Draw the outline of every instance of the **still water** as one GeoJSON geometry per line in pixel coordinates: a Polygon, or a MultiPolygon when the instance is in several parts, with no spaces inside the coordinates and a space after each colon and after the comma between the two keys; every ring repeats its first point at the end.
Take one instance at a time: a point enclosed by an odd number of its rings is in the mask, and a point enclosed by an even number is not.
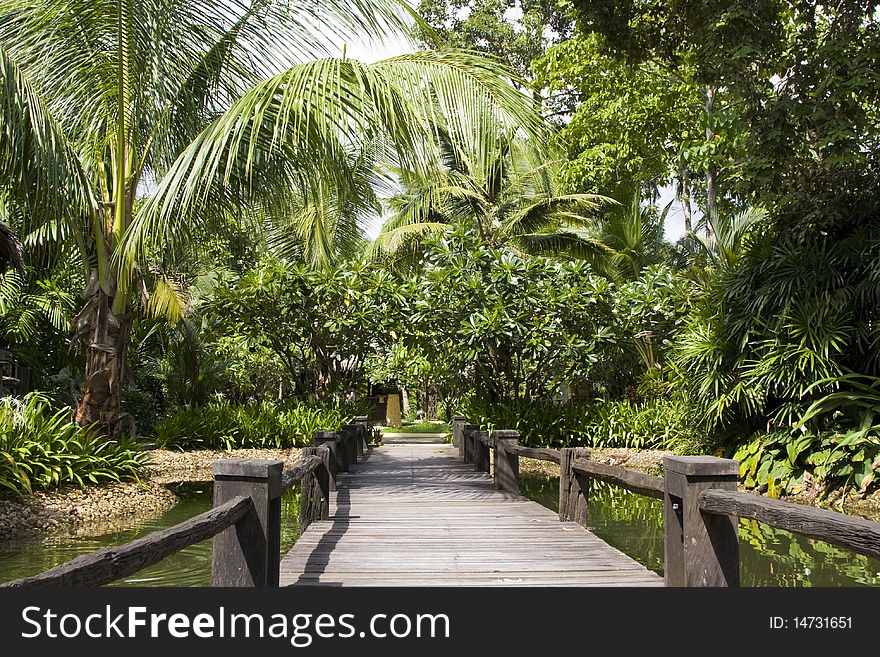
{"type": "MultiPolygon", "coordinates": [[[[824,542],[807,538],[754,521],[741,519],[739,525],[741,576],[741,585],[745,587],[807,587],[880,586],[880,560],[857,555],[824,542]]],[[[590,497],[589,520],[590,529],[598,536],[655,572],[662,574],[664,555],[663,507],[662,500],[646,497],[600,481],[593,481],[590,497]]],[[[522,475],[522,494],[554,510],[558,510],[558,478],[536,475],[522,475]]]]}
{"type": "MultiPolygon", "coordinates": [[[[0,542],[0,582],[34,575],[82,554],[128,542],[154,531],[165,529],[210,509],[212,505],[212,484],[204,484],[180,486],[172,489],[181,501],[159,518],[136,522],[124,530],[88,537],[58,536],[50,539],[0,542]]],[[[108,586],[179,586],[184,587],[209,586],[211,582],[211,540],[206,540],[183,550],[170,557],[127,578],[113,583],[108,586]]],[[[292,547],[298,536],[298,492],[291,488],[282,499],[282,525],[281,548],[283,554],[292,547]]]]}
{"type": "MultiPolygon", "coordinates": [[[[880,561],[851,553],[823,542],[801,537],[752,521],[740,520],[742,586],[800,587],[807,586],[880,586],[880,561]]],[[[0,542],[0,582],[36,574],[81,554],[127,542],[153,531],[166,528],[211,508],[211,484],[180,488],[175,491],[182,500],[174,508],[159,518],[134,524],[125,530],[92,537],[60,537],[35,541],[0,542]]],[[[654,571],[663,574],[663,550],[662,502],[594,481],[590,499],[590,527],[597,535],[654,571]]],[[[204,541],[111,586],[208,586],[211,579],[211,541],[204,541]]],[[[556,511],[558,503],[558,479],[539,475],[522,475],[522,493],[556,511]]],[[[298,496],[293,488],[283,497],[282,554],[290,549],[298,536],[298,496]]]]}

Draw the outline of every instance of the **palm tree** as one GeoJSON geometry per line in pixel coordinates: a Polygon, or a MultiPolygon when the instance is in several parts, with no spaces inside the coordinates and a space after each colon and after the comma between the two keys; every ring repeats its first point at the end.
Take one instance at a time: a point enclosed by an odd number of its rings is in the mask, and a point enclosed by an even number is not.
{"type": "Polygon", "coordinates": [[[244,213],[280,216],[306,198],[320,198],[327,186],[352,199],[360,183],[344,154],[370,143],[377,153],[423,173],[438,150],[428,117],[443,117],[454,143],[473,147],[491,142],[497,133],[514,125],[537,138],[543,127],[529,100],[513,88],[506,72],[493,62],[472,55],[436,52],[412,54],[368,65],[343,58],[308,59],[322,53],[327,36],[343,40],[353,33],[378,36],[402,26],[406,8],[394,0],[287,3],[277,0],[0,0],[0,176],[8,193],[27,209],[33,232],[54,225],[52,233],[76,244],[82,266],[86,302],[76,318],[75,334],[85,341],[86,370],[77,419],[82,423],[99,422],[113,432],[121,425],[120,384],[125,374],[134,293],[146,271],[170,266],[196,238],[219,222],[244,213]]]}
{"type": "Polygon", "coordinates": [[[502,247],[527,255],[567,255],[596,261],[608,253],[607,247],[592,238],[589,228],[594,227],[596,210],[604,203],[615,203],[612,199],[594,194],[557,194],[554,164],[546,164],[546,154],[536,149],[533,141],[523,139],[512,131],[501,134],[489,149],[473,148],[465,150],[448,138],[448,131],[438,128],[443,148],[443,172],[425,175],[399,167],[394,170],[404,191],[387,199],[391,215],[382,228],[372,248],[374,253],[396,254],[419,251],[419,239],[427,234],[463,224],[473,229],[486,245],[502,247]]]}

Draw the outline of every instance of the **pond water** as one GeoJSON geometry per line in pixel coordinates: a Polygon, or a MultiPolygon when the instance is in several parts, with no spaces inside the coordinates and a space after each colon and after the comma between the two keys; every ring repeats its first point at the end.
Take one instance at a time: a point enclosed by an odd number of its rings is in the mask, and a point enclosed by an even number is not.
{"type": "MultiPolygon", "coordinates": [[[[739,525],[742,586],[802,587],[807,586],[880,586],[880,561],[851,553],[823,542],[805,538],[752,521],[741,520],[739,525]]],[[[0,582],[36,574],[81,554],[127,542],[153,531],[166,528],[209,509],[212,502],[211,484],[175,489],[182,501],[160,518],[140,522],[125,530],[92,537],[60,537],[38,541],[17,541],[0,543],[0,582]]],[[[590,500],[590,527],[600,537],[657,573],[663,574],[663,539],[662,502],[599,482],[594,482],[590,500]]],[[[211,580],[211,541],[204,541],[111,586],[208,586],[211,580]]],[[[522,475],[522,494],[554,510],[558,510],[558,478],[539,475],[522,475]]],[[[298,493],[293,489],[282,498],[282,555],[290,549],[298,536],[298,493]]]]}
{"type": "MultiPolygon", "coordinates": [[[[162,516],[154,519],[135,522],[127,529],[97,536],[75,537],[61,535],[47,539],[0,542],[0,582],[37,574],[82,554],[104,548],[123,544],[157,530],[165,529],[210,509],[212,505],[212,483],[181,486],[172,489],[181,501],[162,516]]],[[[110,584],[110,586],[177,586],[186,587],[209,586],[211,582],[211,540],[206,540],[189,547],[168,558],[129,577],[110,584]]],[[[298,536],[298,492],[291,488],[284,496],[282,502],[282,532],[281,541],[282,555],[292,547],[298,536]]]]}
{"type": "MultiPolygon", "coordinates": [[[[741,585],[745,587],[807,587],[880,586],[880,560],[859,555],[823,542],[776,529],[757,521],[741,519],[739,525],[741,576],[741,585]]],[[[646,497],[603,482],[594,481],[591,489],[588,524],[594,533],[653,571],[662,575],[664,556],[663,504],[661,500],[646,497]]],[[[524,474],[521,480],[522,494],[558,512],[558,477],[524,474]]]]}

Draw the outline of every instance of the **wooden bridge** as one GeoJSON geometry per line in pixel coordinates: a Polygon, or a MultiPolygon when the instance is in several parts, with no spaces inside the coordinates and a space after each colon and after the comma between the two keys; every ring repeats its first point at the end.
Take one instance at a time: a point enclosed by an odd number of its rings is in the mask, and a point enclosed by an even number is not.
{"type": "Polygon", "coordinates": [[[331,494],[329,519],[312,523],[280,564],[280,585],[385,586],[661,586],[664,580],[574,522],[560,522],[556,513],[513,492],[497,490],[490,475],[462,462],[456,447],[439,444],[396,444],[377,447],[340,477],[337,490],[331,494]]]}
{"type": "Polygon", "coordinates": [[[366,416],[335,431],[316,431],[314,447],[303,448],[301,462],[284,472],[282,461],[228,460],[214,463],[214,509],[172,527],[119,546],[83,555],[36,576],[9,582],[2,586],[98,586],[126,577],[196,542],[213,538],[212,581],[215,586],[658,586],[739,586],[738,517],[747,517],[873,557],[880,557],[880,523],[737,491],[738,462],[714,457],[666,457],[663,478],[593,462],[583,448],[543,449],[519,445],[517,431],[499,430],[489,433],[459,417],[453,419],[454,445],[392,445],[370,448],[366,416]],[[663,579],[596,537],[588,530],[590,486],[594,478],[664,501],[665,557],[663,579]],[[542,459],[559,464],[559,515],[519,495],[519,457],[542,459]],[[292,486],[299,486],[301,537],[283,560],[280,554],[281,494],[292,486]]]}

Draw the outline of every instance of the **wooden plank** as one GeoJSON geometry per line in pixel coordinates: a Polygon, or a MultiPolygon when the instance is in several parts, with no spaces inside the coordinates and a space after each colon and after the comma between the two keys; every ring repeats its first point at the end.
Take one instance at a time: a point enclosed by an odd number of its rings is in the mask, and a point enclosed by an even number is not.
{"type": "Polygon", "coordinates": [[[313,523],[281,562],[281,585],[380,586],[653,586],[662,585],[661,578],[575,523],[558,521],[556,513],[516,494],[493,489],[493,480],[484,472],[476,472],[458,458],[458,449],[448,445],[410,445],[379,446],[364,462],[352,465],[349,473],[340,477],[336,492],[331,494],[329,519],[313,523]]]}
{"type": "Polygon", "coordinates": [[[78,557],[38,575],[8,582],[0,585],[9,587],[60,586],[100,586],[131,575],[170,556],[178,551],[211,537],[235,524],[247,514],[253,512],[253,503],[250,497],[239,497],[166,530],[157,531],[123,545],[104,549],[78,557]]]}
{"type": "Polygon", "coordinates": [[[880,558],[880,523],[836,512],[763,497],[748,493],[715,489],[702,491],[699,496],[699,508],[705,512],[754,519],[777,528],[821,540],[866,556],[880,558]]]}

